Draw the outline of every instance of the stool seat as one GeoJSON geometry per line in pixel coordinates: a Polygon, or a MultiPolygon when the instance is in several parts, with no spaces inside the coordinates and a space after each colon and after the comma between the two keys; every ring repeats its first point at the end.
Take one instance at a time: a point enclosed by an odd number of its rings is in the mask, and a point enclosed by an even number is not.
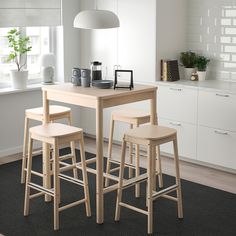
{"type": "Polygon", "coordinates": [[[55,123],[47,123],[49,124],[35,126],[29,129],[29,132],[32,133],[48,138],[60,137],[68,135],[75,134],[79,132],[82,132],[82,129],[80,128],[75,127],[66,125],[65,124],[55,123]]]}
{"type": "Polygon", "coordinates": [[[163,139],[171,136],[176,134],[176,130],[172,128],[160,126],[152,125],[146,125],[131,129],[127,131],[126,131],[125,135],[126,137],[130,136],[135,138],[149,140],[163,139]]]}
{"type": "Polygon", "coordinates": [[[150,113],[147,112],[142,110],[130,109],[123,109],[121,110],[116,110],[112,112],[112,116],[113,115],[115,119],[116,117],[119,118],[123,117],[124,118],[128,118],[137,119],[147,117],[145,118],[150,118],[150,113]]]}
{"type": "MultiPolygon", "coordinates": [[[[56,117],[64,117],[65,115],[70,114],[71,109],[67,107],[56,105],[50,105],[49,108],[49,120],[54,120],[59,118],[56,117]]],[[[25,112],[26,116],[29,118],[41,121],[43,120],[43,116],[44,112],[43,111],[43,107],[38,107],[36,108],[26,109],[25,112]]]]}

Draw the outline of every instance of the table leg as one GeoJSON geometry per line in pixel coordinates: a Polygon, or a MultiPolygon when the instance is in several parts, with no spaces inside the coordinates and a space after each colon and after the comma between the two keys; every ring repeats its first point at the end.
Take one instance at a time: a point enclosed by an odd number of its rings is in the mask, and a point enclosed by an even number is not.
{"type": "MultiPolygon", "coordinates": [[[[157,103],[156,91],[153,91],[153,96],[151,100],[150,101],[151,120],[151,124],[152,124],[156,125],[157,123],[157,111],[156,107],[157,103]]],[[[153,178],[153,189],[155,192],[156,188],[156,178],[157,177],[153,178]]],[[[153,165],[153,170],[154,174],[156,170],[156,166],[154,165],[153,165]]]]}
{"type": "Polygon", "coordinates": [[[156,109],[157,104],[156,91],[153,91],[153,96],[150,101],[150,105],[151,117],[151,124],[157,124],[157,107],[156,109]]]}
{"type": "MultiPolygon", "coordinates": [[[[50,167],[50,145],[46,143],[43,143],[43,185],[45,188],[49,189],[51,188],[51,184],[50,167]]],[[[47,92],[45,91],[43,91],[43,107],[44,115],[43,124],[45,124],[49,122],[49,101],[47,98],[47,92]]],[[[51,201],[51,196],[47,195],[45,195],[45,201],[47,202],[51,201]]]]}
{"type": "Polygon", "coordinates": [[[96,114],[96,147],[97,151],[96,158],[96,172],[97,170],[96,179],[96,221],[98,224],[102,224],[104,220],[104,209],[103,188],[103,106],[102,102],[99,98],[97,101],[96,114]]]}

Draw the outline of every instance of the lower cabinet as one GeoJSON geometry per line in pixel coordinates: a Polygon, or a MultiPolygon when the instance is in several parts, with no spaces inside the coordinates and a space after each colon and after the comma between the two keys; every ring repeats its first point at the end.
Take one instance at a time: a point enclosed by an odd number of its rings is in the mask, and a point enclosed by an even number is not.
{"type": "MultiPolygon", "coordinates": [[[[170,120],[159,118],[158,121],[159,125],[161,125],[176,129],[177,131],[178,145],[178,149],[180,157],[185,157],[196,160],[196,148],[197,130],[196,126],[191,124],[186,123],[172,120],[170,120]]],[[[162,145],[161,146],[161,152],[164,152],[169,154],[173,154],[173,145],[170,143],[162,145]]]]}
{"type": "Polygon", "coordinates": [[[197,142],[198,146],[197,153],[197,160],[208,163],[228,168],[235,169],[236,169],[236,133],[212,128],[210,128],[202,126],[198,126],[198,138],[197,142]]]}

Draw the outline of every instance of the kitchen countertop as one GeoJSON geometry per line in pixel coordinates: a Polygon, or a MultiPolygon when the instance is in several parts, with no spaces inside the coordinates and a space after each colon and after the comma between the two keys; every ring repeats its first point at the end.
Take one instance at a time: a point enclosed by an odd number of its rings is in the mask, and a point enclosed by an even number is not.
{"type": "Polygon", "coordinates": [[[168,86],[172,85],[179,86],[184,86],[198,89],[217,90],[223,91],[229,93],[236,94],[236,82],[219,80],[214,80],[196,81],[184,80],[180,80],[178,81],[171,82],[161,81],[157,81],[157,84],[164,85],[168,85],[168,86]]]}

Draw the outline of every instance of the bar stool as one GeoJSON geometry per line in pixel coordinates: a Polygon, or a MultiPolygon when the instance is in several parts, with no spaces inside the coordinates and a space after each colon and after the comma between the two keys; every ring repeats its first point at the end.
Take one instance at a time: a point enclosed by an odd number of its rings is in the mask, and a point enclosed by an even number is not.
{"type": "Polygon", "coordinates": [[[127,131],[124,135],[122,145],[122,149],[120,169],[118,186],[117,195],[116,210],[115,215],[115,221],[120,221],[120,212],[121,206],[125,207],[143,214],[147,215],[148,219],[148,225],[147,230],[150,235],[153,231],[153,201],[159,197],[163,197],[177,202],[178,212],[178,217],[183,218],[182,198],[180,178],[179,169],[179,163],[177,143],[177,134],[175,129],[160,126],[152,125],[147,125],[127,131]],[[155,171],[153,167],[155,162],[155,149],[157,145],[163,144],[168,142],[173,142],[174,154],[175,169],[176,173],[175,180],[176,178],[175,184],[165,188],[159,191],[154,191],[155,187],[153,184],[155,176],[155,171]],[[125,181],[123,180],[125,160],[125,153],[127,142],[131,142],[136,144],[143,145],[147,146],[148,155],[147,160],[147,173],[146,173],[125,181]],[[126,203],[122,202],[122,193],[123,189],[129,187],[146,180],[147,180],[147,191],[146,195],[147,207],[147,211],[130,205],[126,203]],[[176,191],[177,197],[171,196],[167,194],[174,191],[176,191]]]}
{"type": "MultiPolygon", "coordinates": [[[[34,108],[25,110],[25,116],[24,135],[23,152],[22,161],[21,182],[21,183],[25,183],[26,168],[27,162],[27,146],[29,125],[29,121],[32,120],[43,122],[43,107],[37,107],[39,108],[34,108]]],[[[67,107],[55,105],[51,105],[49,108],[49,121],[53,121],[61,119],[67,119],[68,125],[72,125],[71,114],[71,109],[67,107]]],[[[75,157],[74,153],[71,153],[71,155],[67,155],[60,157],[61,161],[66,160],[72,158],[72,161],[73,164],[76,163],[76,159],[73,159],[73,157],[75,157]]],[[[78,176],[77,169],[75,168],[73,169],[74,177],[78,176]]],[[[35,152],[32,154],[36,155],[40,154],[43,150],[40,150],[35,152]]],[[[71,145],[71,150],[75,150],[72,142],[71,145]]]]}
{"type": "Polygon", "coordinates": [[[85,202],[86,210],[86,215],[91,217],[90,199],[89,194],[88,181],[86,167],[84,147],[83,133],[82,129],[62,124],[54,123],[48,123],[50,124],[36,126],[29,129],[28,159],[27,166],[26,186],[25,191],[24,212],[24,216],[27,216],[29,213],[29,200],[35,197],[41,196],[47,194],[54,198],[54,230],[59,230],[59,213],[61,211],[80,204],[85,202]],[[47,189],[42,186],[35,183],[31,182],[32,160],[32,154],[33,140],[36,140],[50,144],[53,148],[53,189],[47,189]],[[58,145],[77,141],[77,139],[80,143],[80,149],[82,172],[82,180],[76,179],[72,177],[60,173],[61,171],[59,167],[59,147],[58,145]],[[82,186],[84,190],[84,199],[79,200],[69,204],[59,207],[60,199],[60,179],[62,179],[73,183],[82,186]],[[31,195],[30,192],[31,188],[39,192],[31,195]]]}
{"type": "MultiPolygon", "coordinates": [[[[110,132],[108,148],[108,155],[106,169],[106,174],[109,174],[118,170],[120,168],[112,168],[111,170],[111,163],[115,163],[118,164],[121,162],[113,160],[112,159],[112,149],[113,137],[115,120],[116,121],[124,122],[130,124],[130,128],[132,129],[135,127],[140,127],[138,126],[142,124],[149,123],[150,121],[150,113],[140,110],[134,109],[130,109],[128,110],[117,110],[113,111],[111,117],[110,132]]],[[[132,142],[130,142],[129,149],[129,158],[130,166],[129,164],[125,164],[125,166],[129,167],[129,177],[130,179],[133,175],[133,169],[135,169],[135,174],[137,177],[140,173],[139,166],[140,168],[140,151],[139,146],[138,144],[134,145],[136,146],[135,159],[136,159],[135,164],[135,168],[133,165],[133,146],[132,142]]],[[[160,152],[159,147],[157,147],[157,162],[156,162],[159,184],[160,188],[161,187],[163,186],[163,182],[161,165],[160,152]]],[[[140,187],[138,183],[135,188],[135,196],[138,197],[140,196],[140,187]]],[[[109,184],[109,178],[106,178],[105,182],[105,186],[106,188],[109,184]]]]}

